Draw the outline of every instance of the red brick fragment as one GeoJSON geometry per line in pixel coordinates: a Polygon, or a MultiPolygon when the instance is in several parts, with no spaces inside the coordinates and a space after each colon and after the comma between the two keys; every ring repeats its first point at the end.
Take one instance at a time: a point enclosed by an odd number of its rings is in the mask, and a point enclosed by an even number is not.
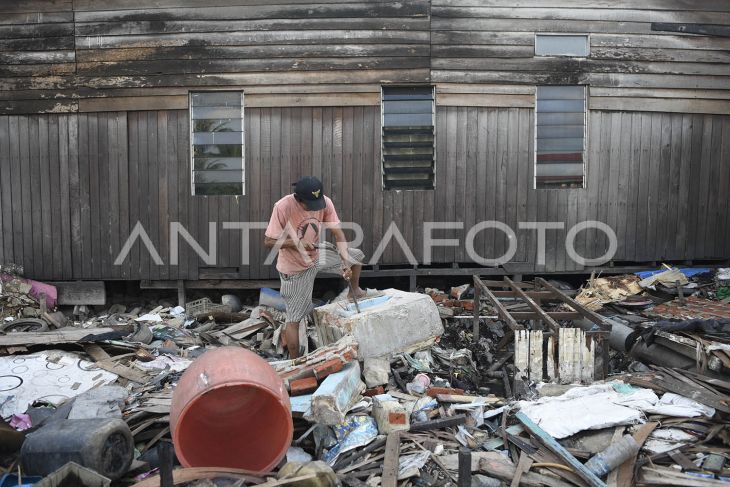
{"type": "Polygon", "coordinates": [[[338,372],[342,370],[345,364],[338,358],[334,358],[336,359],[331,359],[319,365],[314,368],[314,374],[317,379],[320,380],[334,373],[338,372]]]}
{"type": "Polygon", "coordinates": [[[384,394],[385,392],[383,385],[365,390],[366,391],[362,394],[365,396],[370,397],[377,395],[384,394]]]}
{"type": "Polygon", "coordinates": [[[426,394],[430,397],[435,397],[440,394],[449,395],[464,395],[465,391],[462,389],[453,388],[437,387],[430,387],[426,394]]]}
{"type": "Polygon", "coordinates": [[[389,424],[395,424],[402,425],[406,424],[407,420],[406,414],[402,412],[389,412],[388,415],[388,420],[389,424]]]}
{"type": "Polygon", "coordinates": [[[309,377],[301,379],[290,382],[290,392],[291,396],[295,396],[307,394],[313,392],[317,389],[318,385],[317,379],[313,377],[309,377]]]}

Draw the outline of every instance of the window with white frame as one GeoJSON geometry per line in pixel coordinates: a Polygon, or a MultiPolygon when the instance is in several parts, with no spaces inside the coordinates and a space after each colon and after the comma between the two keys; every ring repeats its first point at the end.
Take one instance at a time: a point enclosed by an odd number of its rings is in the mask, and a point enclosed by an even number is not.
{"type": "Polygon", "coordinates": [[[586,86],[538,86],[536,98],[536,142],[535,187],[539,189],[560,188],[584,188],[586,124],[586,86]]]}
{"type": "Polygon", "coordinates": [[[398,189],[407,190],[430,190],[434,188],[434,90],[432,86],[411,86],[407,87],[382,87],[382,164],[383,186],[386,190],[398,189]]]}
{"type": "Polygon", "coordinates": [[[243,96],[242,91],[190,92],[190,114],[191,124],[192,194],[197,195],[245,195],[244,135],[243,96]]]}

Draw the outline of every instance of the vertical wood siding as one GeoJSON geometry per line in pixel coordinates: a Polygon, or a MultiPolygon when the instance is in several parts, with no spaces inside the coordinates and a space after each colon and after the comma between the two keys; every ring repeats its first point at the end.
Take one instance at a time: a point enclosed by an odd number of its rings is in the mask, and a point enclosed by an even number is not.
{"type": "MultiPolygon", "coordinates": [[[[238,231],[220,229],[223,221],[267,221],[274,201],[290,191],[290,183],[305,174],[321,175],[343,221],[360,223],[366,236],[362,248],[370,256],[392,221],[397,224],[419,261],[423,258],[423,221],[463,221],[467,229],[479,221],[502,220],[518,232],[518,251],[513,261],[536,271],[566,271],[580,269],[561,250],[566,231],[548,231],[546,245],[549,257],[544,266],[535,266],[535,231],[518,231],[518,221],[563,221],[567,228],[582,220],[601,220],[616,229],[619,245],[614,261],[648,261],[727,258],[730,253],[730,222],[724,201],[730,186],[730,116],[600,111],[590,111],[586,189],[532,190],[534,114],[530,108],[439,107],[436,116],[436,189],[432,191],[382,191],[380,175],[380,107],[310,107],[306,108],[250,108],[246,110],[246,197],[190,196],[189,124],[186,110],[0,116],[0,261],[23,264],[29,277],[45,279],[196,279],[211,270],[182,242],[179,266],[169,266],[169,221],[179,221],[207,250],[209,221],[218,222],[219,269],[240,278],[273,277],[273,269],[262,264],[267,252],[262,246],[263,230],[250,231],[250,266],[241,266],[241,237],[238,231]],[[158,267],[137,242],[123,266],[112,265],[135,222],[141,221],[166,264],[158,267]]],[[[436,238],[460,238],[462,246],[434,249],[434,263],[470,262],[463,245],[466,231],[435,231],[436,238]]],[[[501,232],[485,231],[477,236],[475,250],[486,258],[502,255],[508,243],[501,232]]],[[[575,247],[582,254],[593,258],[605,252],[606,240],[595,230],[579,233],[575,247]]],[[[393,243],[386,250],[380,264],[407,264],[404,253],[393,243]]]]}

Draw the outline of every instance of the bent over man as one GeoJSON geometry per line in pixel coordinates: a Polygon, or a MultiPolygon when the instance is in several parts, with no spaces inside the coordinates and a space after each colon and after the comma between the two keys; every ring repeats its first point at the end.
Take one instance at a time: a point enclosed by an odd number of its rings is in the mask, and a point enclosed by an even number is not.
{"type": "Polygon", "coordinates": [[[286,323],[284,334],[290,358],[296,358],[300,355],[299,332],[299,322],[308,315],[311,309],[313,287],[315,278],[320,273],[336,273],[340,271],[343,277],[352,284],[352,289],[358,297],[364,294],[359,285],[361,263],[365,256],[360,250],[348,248],[347,242],[334,206],[330,198],[324,195],[321,181],[317,177],[308,176],[302,178],[294,184],[294,193],[285,196],[275,203],[269,223],[265,233],[265,245],[269,248],[278,247],[277,269],[281,280],[281,295],[286,305],[286,323]],[[336,241],[336,251],[319,247],[322,224],[333,233],[336,241]]]}

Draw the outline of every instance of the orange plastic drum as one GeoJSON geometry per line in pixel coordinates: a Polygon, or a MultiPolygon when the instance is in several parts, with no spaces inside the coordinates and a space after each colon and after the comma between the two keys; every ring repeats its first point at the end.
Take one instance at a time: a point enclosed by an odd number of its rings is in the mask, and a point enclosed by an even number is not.
{"type": "Polygon", "coordinates": [[[293,429],[290,400],[282,381],[271,366],[259,356],[242,348],[232,347],[223,347],[206,352],[191,364],[182,376],[173,394],[170,418],[171,431],[177,457],[184,467],[225,467],[245,469],[261,473],[271,471],[285,455],[292,439],[293,429]]]}

